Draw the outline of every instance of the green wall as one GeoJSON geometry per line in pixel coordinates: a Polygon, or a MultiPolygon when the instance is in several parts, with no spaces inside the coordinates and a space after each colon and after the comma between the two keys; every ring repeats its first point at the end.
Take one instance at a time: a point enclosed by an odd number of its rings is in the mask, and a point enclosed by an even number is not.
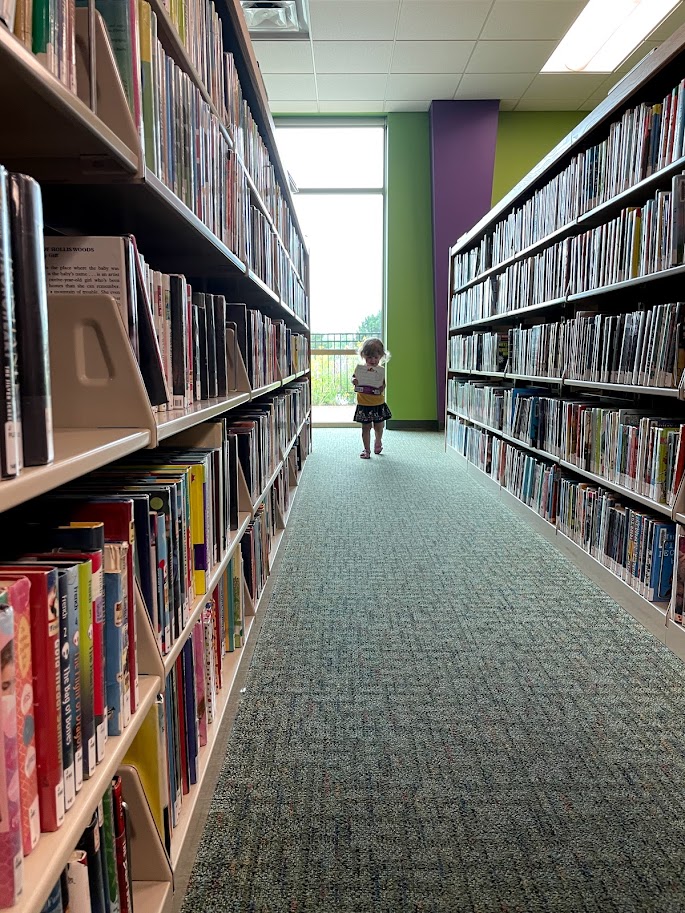
{"type": "Polygon", "coordinates": [[[427,113],[390,113],[387,117],[386,340],[392,355],[388,368],[388,403],[396,421],[433,421],[437,420],[433,296],[429,121],[427,113]]]}
{"type": "Polygon", "coordinates": [[[498,202],[535,165],[586,116],[587,112],[569,111],[537,111],[533,112],[500,112],[499,119],[493,182],[492,205],[498,202]]]}

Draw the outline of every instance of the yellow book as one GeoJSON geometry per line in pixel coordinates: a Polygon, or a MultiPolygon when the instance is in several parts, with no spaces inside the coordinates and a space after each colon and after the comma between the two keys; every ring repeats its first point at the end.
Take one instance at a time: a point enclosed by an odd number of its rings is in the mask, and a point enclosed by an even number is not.
{"type": "Polygon", "coordinates": [[[157,702],[151,706],[135,737],[121,763],[136,767],[161,839],[166,844],[166,817],[168,806],[168,789],[165,781],[164,764],[167,749],[160,720],[163,715],[162,697],[159,697],[157,702]]]}

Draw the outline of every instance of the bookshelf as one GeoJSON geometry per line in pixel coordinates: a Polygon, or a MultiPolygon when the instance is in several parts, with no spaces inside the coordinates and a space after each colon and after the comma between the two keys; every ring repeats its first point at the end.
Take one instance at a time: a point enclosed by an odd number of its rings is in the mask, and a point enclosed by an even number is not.
{"type": "Polygon", "coordinates": [[[685,173],[685,29],[681,29],[615,87],[605,100],[451,248],[448,312],[446,442],[466,469],[556,546],[674,652],[685,659],[685,635],[676,598],[678,554],[685,531],[685,490],[677,440],[685,427],[685,394],[680,292],[685,263],[682,253],[683,199],[679,189],[685,173]]]}
{"type": "MultiPolygon", "coordinates": [[[[182,274],[195,292],[243,303],[307,340],[290,363],[280,350],[271,382],[252,387],[244,354],[236,348],[235,389],[209,399],[197,398],[181,409],[157,409],[148,393],[146,374],[114,297],[98,294],[49,295],[48,310],[55,458],[48,464],[23,469],[17,477],[0,481],[0,511],[21,510],[38,498],[134,455],[151,460],[158,446],[190,447],[188,435],[218,429],[249,408],[267,407],[274,397],[305,410],[283,435],[275,466],[255,500],[251,499],[240,462],[237,466],[238,525],[226,532],[224,546],[206,573],[205,593],[195,593],[175,639],[163,654],[138,580],[135,595],[139,702],[121,736],[109,737],[104,758],[83,786],[57,832],[42,834],[35,849],[24,860],[23,892],[14,908],[19,913],[39,913],[115,773],[121,774],[132,823],[131,868],[135,913],[171,913],[174,868],[187,849],[187,836],[243,655],[243,647],[228,652],[219,647],[222,683],[206,742],[197,753],[197,782],[184,797],[167,855],[139,779],[123,762],[161,694],[171,701],[168,681],[203,618],[207,602],[240,554],[254,523],[270,524],[265,562],[270,571],[279,548],[310,447],[311,411],[300,384],[309,385],[308,346],[308,258],[285,170],[278,157],[273,122],[238,0],[217,0],[215,10],[224,52],[232,54],[248,116],[249,136],[242,153],[239,127],[227,119],[214,85],[206,83],[163,0],[151,0],[160,46],[202,98],[234,163],[238,204],[231,217],[232,244],[214,231],[197,199],[184,198],[147,163],[142,135],[129,105],[103,20],[95,18],[94,59],[89,56],[88,11],[75,10],[78,92],[69,89],[8,31],[0,25],[0,111],[13,128],[0,135],[0,166],[31,176],[40,183],[45,229],[52,234],[132,236],[150,268],[166,274],[182,274]]],[[[247,579],[240,577],[245,607],[243,645],[266,592],[261,584],[252,598],[247,579]]]]}

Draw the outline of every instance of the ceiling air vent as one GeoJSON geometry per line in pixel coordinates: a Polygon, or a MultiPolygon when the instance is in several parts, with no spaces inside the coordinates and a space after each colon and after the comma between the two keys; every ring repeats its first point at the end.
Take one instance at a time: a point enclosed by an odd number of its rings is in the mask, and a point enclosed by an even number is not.
{"type": "Polygon", "coordinates": [[[240,0],[250,35],[257,40],[276,40],[283,39],[288,40],[309,39],[309,22],[307,12],[306,0],[240,0]]]}

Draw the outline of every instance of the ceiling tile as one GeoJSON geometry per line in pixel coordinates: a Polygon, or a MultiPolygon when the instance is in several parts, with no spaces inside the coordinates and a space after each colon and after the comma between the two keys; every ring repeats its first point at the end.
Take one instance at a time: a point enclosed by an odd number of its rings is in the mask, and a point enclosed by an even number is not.
{"type": "Polygon", "coordinates": [[[315,101],[276,101],[269,99],[269,106],[272,113],[281,114],[319,113],[318,103],[315,101]]]}
{"type": "Polygon", "coordinates": [[[487,40],[482,40],[477,42],[466,69],[467,73],[485,74],[522,73],[539,72],[553,51],[557,44],[555,40],[528,41],[524,40],[510,41],[502,40],[497,41],[487,40]]]}
{"type": "Polygon", "coordinates": [[[524,96],[516,107],[516,111],[551,111],[574,110],[579,110],[581,103],[567,99],[551,99],[547,100],[533,99],[529,99],[524,96]]]}
{"type": "Polygon", "coordinates": [[[504,100],[500,100],[499,105],[500,111],[513,111],[518,103],[519,99],[506,99],[504,100]]]}
{"type": "Polygon", "coordinates": [[[443,40],[447,39],[458,40],[478,39],[491,5],[490,0],[469,0],[454,2],[447,0],[403,0],[396,38],[400,40],[443,40]]]}
{"type": "Polygon", "coordinates": [[[680,4],[669,16],[655,31],[649,38],[659,41],[664,41],[678,29],[681,25],[685,24],[685,4],[680,4]]]}
{"type": "Polygon", "coordinates": [[[253,45],[262,73],[296,73],[305,74],[314,72],[310,41],[254,41],[253,45]]]}
{"type": "Polygon", "coordinates": [[[389,69],[393,45],[392,41],[314,41],[314,57],[317,73],[387,73],[389,69]]]}
{"type": "Polygon", "coordinates": [[[390,100],[386,100],[384,107],[384,111],[388,113],[397,112],[422,112],[427,111],[430,105],[430,100],[419,100],[400,100],[396,101],[390,100]]]}
{"type": "Polygon", "coordinates": [[[406,100],[441,99],[451,99],[460,79],[460,75],[426,74],[406,75],[392,74],[388,77],[385,98],[406,100]]]}
{"type": "Polygon", "coordinates": [[[560,39],[565,34],[585,5],[585,0],[524,0],[496,0],[480,37],[484,39],[560,39]]]}
{"type": "Polygon", "coordinates": [[[305,74],[265,74],[264,79],[269,99],[275,101],[286,101],[290,100],[307,101],[316,101],[316,89],[314,76],[305,74]]]}
{"type": "Polygon", "coordinates": [[[373,100],[384,97],[387,76],[375,74],[321,74],[317,78],[319,100],[373,100]]]}
{"type": "Polygon", "coordinates": [[[319,104],[319,109],[321,113],[342,113],[355,114],[382,113],[384,104],[382,100],[369,101],[361,100],[322,100],[319,104]]]}
{"type": "Polygon", "coordinates": [[[399,0],[346,0],[346,2],[334,3],[329,0],[311,0],[310,9],[312,37],[316,40],[372,40],[393,39],[399,6],[399,0]]]}
{"type": "Polygon", "coordinates": [[[462,78],[454,97],[458,99],[491,99],[520,97],[537,74],[528,74],[465,74],[462,78]]]}
{"type": "Polygon", "coordinates": [[[546,100],[561,100],[565,99],[570,102],[575,100],[576,104],[580,104],[592,94],[603,86],[606,80],[606,74],[538,74],[528,88],[526,95],[529,99],[546,100]]]}
{"type": "Polygon", "coordinates": [[[475,45],[475,41],[396,41],[393,54],[391,72],[400,74],[421,73],[458,73],[463,72],[475,45]]]}

